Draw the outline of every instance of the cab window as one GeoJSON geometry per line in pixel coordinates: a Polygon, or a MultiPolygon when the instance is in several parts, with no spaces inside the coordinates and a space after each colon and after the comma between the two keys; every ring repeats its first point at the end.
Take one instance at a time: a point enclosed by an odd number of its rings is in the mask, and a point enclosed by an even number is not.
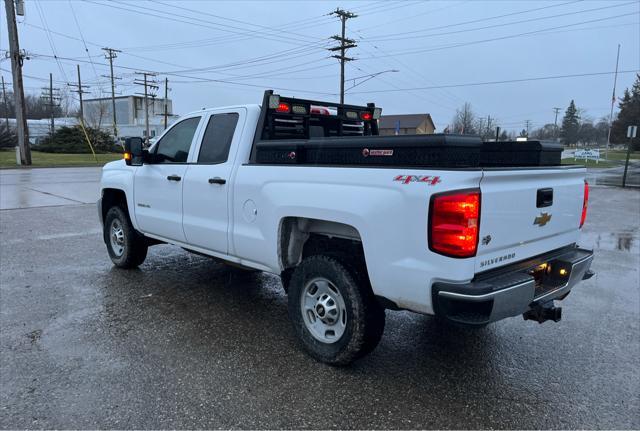
{"type": "Polygon", "coordinates": [[[173,126],[159,141],[156,146],[154,159],[155,163],[186,163],[190,147],[201,117],[193,117],[184,120],[173,126]]]}
{"type": "Polygon", "coordinates": [[[213,114],[210,118],[205,131],[198,158],[198,163],[213,164],[223,163],[227,161],[232,140],[239,116],[237,113],[226,113],[222,114],[213,114]]]}

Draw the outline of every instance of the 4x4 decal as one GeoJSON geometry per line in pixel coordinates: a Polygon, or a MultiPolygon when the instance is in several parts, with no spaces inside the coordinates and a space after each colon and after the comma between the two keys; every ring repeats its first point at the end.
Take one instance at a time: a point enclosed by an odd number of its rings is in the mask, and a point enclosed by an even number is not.
{"type": "Polygon", "coordinates": [[[410,175],[399,175],[394,178],[394,180],[402,183],[403,184],[409,184],[413,182],[426,183],[429,185],[433,186],[441,182],[440,177],[438,176],[432,176],[410,175]]]}

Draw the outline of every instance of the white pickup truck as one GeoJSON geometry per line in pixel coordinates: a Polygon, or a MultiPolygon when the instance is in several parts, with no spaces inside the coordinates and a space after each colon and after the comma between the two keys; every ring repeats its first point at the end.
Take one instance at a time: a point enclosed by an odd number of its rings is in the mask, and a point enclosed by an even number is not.
{"type": "Polygon", "coordinates": [[[451,135],[377,136],[380,109],[371,104],[364,107],[285,98],[267,91],[262,104],[205,109],[184,116],[167,129],[152,147],[144,150],[140,138],[128,138],[123,160],[107,164],[103,169],[98,210],[110,259],[117,267],[132,268],[144,263],[149,245],[168,243],[242,267],[278,274],[287,293],[290,319],[303,347],[317,360],[336,365],[347,364],[375,349],[383,333],[386,309],[407,310],[432,315],[457,324],[478,326],[516,315],[539,322],[560,320],[562,310],[555,306],[578,282],[591,276],[592,252],[576,246],[587,210],[588,192],[584,167],[550,166],[490,167],[473,156],[473,145],[460,152],[451,135]]]}

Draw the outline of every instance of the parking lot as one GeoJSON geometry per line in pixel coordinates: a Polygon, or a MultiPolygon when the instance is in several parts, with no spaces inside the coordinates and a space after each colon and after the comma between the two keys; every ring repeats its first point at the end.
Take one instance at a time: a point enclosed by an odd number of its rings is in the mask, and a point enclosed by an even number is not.
{"type": "Polygon", "coordinates": [[[514,317],[477,330],[452,327],[423,315],[387,311],[387,328],[378,349],[349,368],[334,368],[317,363],[298,348],[287,317],[286,299],[277,277],[230,268],[171,246],[154,246],[140,270],[126,271],[113,268],[103,244],[94,203],[97,198],[99,170],[93,168],[0,170],[0,428],[640,428],[640,225],[640,190],[595,185],[591,190],[589,214],[581,245],[595,248],[594,277],[583,283],[563,302],[563,321],[541,325],[514,317]]]}

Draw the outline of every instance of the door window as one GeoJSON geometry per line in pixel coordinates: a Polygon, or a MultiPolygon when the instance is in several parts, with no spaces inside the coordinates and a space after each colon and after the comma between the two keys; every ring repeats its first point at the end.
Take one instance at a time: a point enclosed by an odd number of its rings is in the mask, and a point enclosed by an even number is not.
{"type": "Polygon", "coordinates": [[[178,123],[174,126],[161,138],[156,147],[155,156],[155,163],[186,163],[190,147],[201,117],[193,117],[184,120],[178,123]]]}
{"type": "Polygon", "coordinates": [[[228,158],[230,147],[239,116],[237,113],[213,114],[209,120],[202,142],[198,158],[198,163],[216,164],[226,162],[228,158]]]}

